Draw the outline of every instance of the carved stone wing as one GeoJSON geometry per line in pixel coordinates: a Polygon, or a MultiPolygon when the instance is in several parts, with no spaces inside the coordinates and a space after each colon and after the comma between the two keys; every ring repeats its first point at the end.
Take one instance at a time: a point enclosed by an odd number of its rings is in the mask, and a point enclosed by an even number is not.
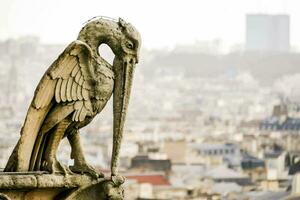
{"type": "MultiPolygon", "coordinates": [[[[54,66],[48,70],[47,74],[49,79],[54,80],[55,84],[54,88],[48,88],[48,90],[39,90],[35,97],[33,102],[34,106],[38,109],[48,105],[54,96],[56,103],[66,102],[67,103],[74,103],[74,112],[72,117],[73,121],[83,121],[88,113],[92,113],[93,110],[90,98],[94,91],[93,85],[95,80],[94,77],[94,70],[91,62],[92,58],[92,51],[88,45],[80,41],[75,41],[69,45],[63,53],[57,60],[54,64],[54,66]]],[[[39,86],[43,88],[43,85],[39,86]]]]}
{"type": "Polygon", "coordinates": [[[28,171],[30,165],[32,153],[38,141],[42,141],[43,135],[41,128],[45,129],[49,129],[69,114],[73,112],[72,121],[82,121],[91,112],[93,112],[92,104],[90,99],[94,92],[94,70],[91,62],[92,58],[92,52],[89,46],[83,42],[79,41],[75,41],[70,44],[54,63],[49,68],[36,88],[34,97],[28,110],[26,118],[21,131],[21,136],[6,166],[5,171],[28,171]],[[56,115],[55,120],[49,120],[49,114],[59,105],[65,104],[69,106],[62,106],[65,110],[56,115]]]}

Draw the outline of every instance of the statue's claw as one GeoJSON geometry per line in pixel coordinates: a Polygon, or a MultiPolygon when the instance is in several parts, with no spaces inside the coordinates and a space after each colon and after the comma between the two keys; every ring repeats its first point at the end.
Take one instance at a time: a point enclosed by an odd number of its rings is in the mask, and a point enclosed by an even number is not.
{"type": "Polygon", "coordinates": [[[84,173],[91,175],[92,177],[97,179],[98,178],[104,177],[104,174],[98,171],[91,166],[87,164],[77,164],[73,166],[70,166],[70,170],[75,173],[86,174],[84,173]]]}
{"type": "Polygon", "coordinates": [[[69,175],[74,173],[68,168],[68,167],[61,164],[55,159],[51,159],[49,160],[44,162],[43,166],[43,170],[45,170],[51,173],[52,174],[60,174],[69,175]]]}
{"type": "Polygon", "coordinates": [[[122,185],[125,181],[125,177],[124,177],[120,175],[112,175],[111,178],[113,183],[117,186],[118,186],[122,185]]]}

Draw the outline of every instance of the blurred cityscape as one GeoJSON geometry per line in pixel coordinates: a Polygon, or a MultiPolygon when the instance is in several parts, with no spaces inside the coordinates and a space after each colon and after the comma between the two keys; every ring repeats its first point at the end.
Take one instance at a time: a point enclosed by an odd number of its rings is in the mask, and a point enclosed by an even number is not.
{"type": "MultiPolygon", "coordinates": [[[[292,50],[289,43],[289,15],[281,15],[247,14],[245,45],[235,45],[229,53],[223,54],[219,53],[223,41],[197,41],[194,45],[178,46],[171,50],[152,50],[142,49],[141,62],[137,67],[121,153],[121,172],[126,178],[126,199],[152,200],[241,199],[286,199],[300,194],[300,158],[300,87],[300,53],[292,50]]],[[[68,44],[58,45],[46,45],[39,42],[39,38],[32,36],[0,42],[0,168],[4,168],[10,154],[19,137],[20,130],[36,86],[44,72],[68,44]]],[[[109,173],[112,142],[112,107],[111,102],[100,115],[88,126],[81,133],[85,153],[90,164],[105,172],[109,173]]],[[[63,163],[71,165],[69,144],[65,139],[60,146],[59,160],[63,163]]]]}

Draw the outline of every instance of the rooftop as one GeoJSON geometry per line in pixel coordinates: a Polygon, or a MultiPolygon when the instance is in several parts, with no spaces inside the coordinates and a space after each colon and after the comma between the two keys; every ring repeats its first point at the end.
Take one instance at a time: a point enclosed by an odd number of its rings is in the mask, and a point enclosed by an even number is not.
{"type": "Polygon", "coordinates": [[[207,171],[206,176],[211,178],[214,179],[239,179],[248,178],[248,176],[242,173],[229,168],[228,167],[224,165],[220,165],[207,171]]]}
{"type": "Polygon", "coordinates": [[[300,129],[300,118],[295,118],[287,117],[283,122],[280,118],[276,117],[270,117],[262,122],[260,126],[260,129],[265,130],[273,130],[278,131],[282,130],[291,131],[299,131],[300,129]]]}
{"type": "Polygon", "coordinates": [[[155,186],[169,186],[170,184],[168,180],[162,175],[149,174],[147,175],[130,175],[125,177],[129,179],[133,179],[135,180],[139,183],[147,183],[151,184],[155,186]]]}

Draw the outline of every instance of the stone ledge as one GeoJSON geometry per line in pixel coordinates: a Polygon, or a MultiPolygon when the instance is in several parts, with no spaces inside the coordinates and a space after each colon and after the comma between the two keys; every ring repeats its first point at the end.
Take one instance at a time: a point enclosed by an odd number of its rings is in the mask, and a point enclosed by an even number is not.
{"type": "Polygon", "coordinates": [[[45,172],[0,172],[0,199],[9,200],[80,200],[88,200],[92,199],[107,200],[123,200],[124,194],[124,190],[118,181],[115,182],[110,179],[101,178],[95,179],[87,175],[76,174],[72,175],[61,175],[49,174],[45,172]]]}
{"type": "Polygon", "coordinates": [[[60,175],[48,174],[44,172],[33,172],[35,173],[30,172],[26,173],[14,172],[0,172],[0,190],[6,190],[11,189],[15,190],[20,189],[55,188],[77,188],[86,185],[92,184],[95,182],[100,182],[106,180],[103,178],[96,180],[87,175],[60,175]]]}

